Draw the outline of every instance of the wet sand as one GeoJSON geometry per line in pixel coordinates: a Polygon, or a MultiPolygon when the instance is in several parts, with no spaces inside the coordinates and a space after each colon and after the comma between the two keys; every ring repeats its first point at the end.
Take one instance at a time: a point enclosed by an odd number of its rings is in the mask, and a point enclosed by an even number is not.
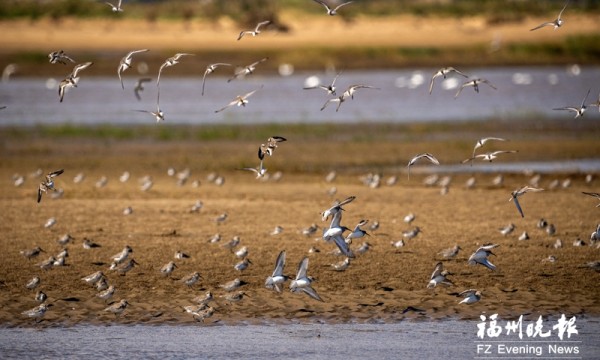
{"type": "MultiPolygon", "coordinates": [[[[254,165],[256,141],[209,141],[202,143],[137,141],[44,139],[12,139],[4,134],[0,181],[3,216],[0,244],[0,325],[5,326],[27,326],[35,323],[20,313],[36,306],[35,292],[42,289],[52,304],[41,325],[106,324],[191,324],[197,321],[181,307],[193,304],[192,298],[210,291],[215,295],[214,315],[204,322],[224,324],[309,321],[344,322],[392,322],[407,318],[448,319],[477,319],[481,313],[499,313],[505,318],[522,315],[600,314],[598,273],[584,264],[600,259],[599,248],[587,245],[599,219],[596,199],[581,194],[581,190],[598,192],[599,173],[591,183],[584,182],[585,174],[543,174],[538,185],[547,191],[527,194],[520,201],[526,216],[522,219],[508,199],[512,190],[528,183],[533,174],[506,174],[503,186],[491,185],[493,174],[476,174],[477,184],[472,190],[463,186],[470,174],[454,174],[447,195],[441,195],[440,186],[426,186],[416,170],[408,182],[403,164],[412,154],[399,144],[395,155],[389,142],[349,142],[333,138],[319,149],[316,142],[284,142],[273,157],[264,160],[269,173],[284,172],[280,180],[261,181],[235,168],[254,165]],[[342,224],[352,228],[362,219],[381,223],[379,228],[351,245],[355,252],[365,240],[373,247],[365,253],[357,255],[346,272],[333,271],[330,265],[344,259],[331,253],[336,246],[319,239],[318,235],[329,223],[321,221],[319,212],[352,194],[357,200],[345,206],[342,224]],[[264,281],[272,272],[278,252],[287,250],[286,274],[293,276],[302,257],[310,257],[308,272],[323,303],[285,289],[281,295],[264,287],[264,281]],[[98,291],[80,279],[100,269],[117,289],[112,301],[126,300],[131,304],[120,317],[103,310],[109,305],[95,296],[98,291]],[[28,175],[39,167],[46,171],[64,167],[65,173],[56,179],[57,187],[64,189],[64,197],[55,200],[45,195],[40,205],[35,202],[38,178],[28,175]],[[378,167],[384,181],[398,174],[398,183],[373,189],[360,183],[379,151],[382,161],[396,162],[397,168],[378,167]],[[500,244],[491,260],[499,270],[467,265],[468,256],[483,243],[500,244]],[[138,265],[123,276],[109,269],[112,255],[119,253],[128,244],[138,265]],[[248,246],[251,265],[241,273],[232,267],[240,260],[222,244],[239,235],[240,246],[248,246]],[[442,261],[455,285],[425,288],[437,261],[442,261]],[[227,292],[218,286],[236,278],[243,280],[245,297],[237,303],[225,299],[227,292]],[[42,271],[38,264],[65,248],[70,252],[65,265],[42,271]],[[457,293],[473,288],[483,293],[480,303],[459,306],[457,293]],[[166,173],[169,166],[191,169],[190,179],[181,187],[166,173]],[[403,238],[402,232],[418,226],[423,232],[399,249],[390,244],[403,238]],[[454,260],[444,260],[437,253],[458,244],[464,249],[454,260]],[[197,270],[203,278],[190,288],[178,280],[197,270]],[[18,252],[39,246],[47,252],[29,261],[18,252]],[[158,269],[172,259],[179,266],[170,277],[163,277],[158,269]],[[536,226],[541,217],[556,226],[554,236],[536,226]],[[226,178],[222,187],[209,182],[207,176],[214,171],[226,178]],[[155,183],[149,191],[141,191],[139,179],[148,175],[155,183]],[[552,180],[572,180],[569,188],[548,189],[552,180]],[[34,291],[24,287],[33,276],[41,277],[41,285],[34,291]],[[497,229],[514,222],[516,231],[504,237],[497,229]],[[15,172],[26,176],[25,184],[15,187],[11,178],[15,172]],[[314,223],[319,226],[317,233],[306,237],[300,232],[314,223]],[[85,237],[99,244],[99,248],[87,250],[81,246],[85,237]],[[63,247],[56,240],[68,232],[75,240],[63,247]],[[325,175],[334,168],[339,174],[332,183],[325,182],[325,175]],[[173,259],[178,249],[192,256],[188,260],[173,259]],[[410,211],[417,216],[411,226],[402,221],[410,211]],[[204,203],[199,213],[189,212],[197,199],[204,203]],[[94,183],[104,175],[109,182],[99,190],[94,183]],[[132,175],[124,184],[118,178],[127,169],[132,175]],[[50,229],[43,226],[50,216],[58,221],[50,229]],[[207,242],[216,233],[222,235],[219,244],[207,242]],[[86,177],[77,185],[72,180],[81,171],[86,177]],[[213,219],[226,212],[228,219],[220,224],[213,219]],[[270,234],[277,225],[284,229],[280,235],[270,234]],[[558,238],[564,243],[560,250],[552,247],[558,238]],[[122,211],[130,205],[134,213],[125,216],[122,211]],[[516,240],[526,230],[530,240],[516,240]],[[587,246],[572,246],[579,237],[587,246]],[[555,262],[543,261],[551,255],[557,257],[555,262]],[[338,188],[334,196],[327,194],[332,187],[338,188]],[[314,245],[320,253],[307,253],[314,245]]],[[[438,139],[415,147],[438,149],[441,162],[456,161],[471,149],[459,143],[438,139]]],[[[548,160],[547,142],[527,140],[529,155],[548,160]]],[[[579,155],[597,156],[597,146],[580,133],[579,155]]]]}

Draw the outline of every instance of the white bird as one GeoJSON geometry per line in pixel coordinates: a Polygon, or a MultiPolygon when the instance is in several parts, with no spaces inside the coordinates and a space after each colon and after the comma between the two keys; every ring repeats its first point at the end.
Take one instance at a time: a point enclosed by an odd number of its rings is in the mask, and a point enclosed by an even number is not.
{"type": "Polygon", "coordinates": [[[335,96],[336,94],[336,88],[335,83],[338,78],[341,74],[343,72],[338,72],[334,78],[330,85],[319,85],[311,87],[305,87],[303,88],[304,90],[315,89],[319,88],[325,90],[329,94],[335,96]]]}
{"type": "Polygon", "coordinates": [[[202,89],[202,96],[204,95],[205,83],[206,76],[216,71],[216,69],[220,66],[231,66],[231,64],[225,63],[215,63],[207,66],[203,76],[202,89]]]}
{"type": "Polygon", "coordinates": [[[105,4],[109,5],[112,9],[113,12],[121,12],[124,10],[121,8],[122,2],[122,0],[118,0],[118,1],[117,5],[113,5],[113,4],[109,2],[105,2],[105,4]]]}
{"type": "Polygon", "coordinates": [[[130,52],[120,60],[120,63],[118,69],[118,75],[123,89],[124,91],[124,85],[122,80],[121,73],[131,67],[132,60],[132,56],[137,53],[146,52],[150,50],[148,49],[142,49],[140,50],[135,50],[130,52]]]}
{"type": "Polygon", "coordinates": [[[283,272],[285,266],[286,254],[285,249],[279,253],[279,254],[276,260],[275,268],[271,276],[267,277],[265,283],[265,287],[269,289],[273,289],[279,293],[282,291],[283,283],[288,280],[288,276],[284,275],[283,272]]]}
{"type": "MultiPolygon", "coordinates": [[[[263,178],[267,171],[267,169],[263,167],[263,159],[261,159],[260,162],[259,167],[257,168],[250,167],[240,168],[238,170],[252,171],[253,172],[256,174],[256,179],[263,178]]],[[[259,149],[259,155],[260,153],[260,147],[259,149]]]]}
{"type": "Polygon", "coordinates": [[[237,105],[238,107],[240,106],[245,107],[248,102],[247,98],[254,94],[258,90],[262,89],[262,85],[261,88],[252,91],[242,96],[238,95],[235,99],[225,106],[220,109],[215,111],[215,113],[221,112],[231,106],[237,105]]]}
{"type": "Polygon", "coordinates": [[[268,20],[267,21],[263,21],[258,23],[254,29],[255,30],[247,30],[241,31],[237,39],[238,41],[242,39],[243,36],[248,35],[256,36],[261,33],[260,27],[266,26],[272,23],[272,21],[268,20]]]}
{"type": "Polygon", "coordinates": [[[442,76],[445,80],[449,74],[453,72],[454,72],[466,78],[469,76],[452,67],[445,67],[440,69],[435,73],[434,73],[430,81],[429,92],[429,94],[431,94],[433,89],[434,81],[437,77],[442,76]]]}
{"type": "Polygon", "coordinates": [[[350,229],[346,227],[340,225],[342,213],[339,211],[333,215],[332,221],[329,228],[324,231],[323,235],[323,239],[327,241],[333,239],[336,245],[339,249],[345,256],[350,258],[354,258],[355,256],[349,246],[346,242],[343,236],[343,232],[350,229]]]}
{"type": "Polygon", "coordinates": [[[477,141],[474,147],[472,157],[475,157],[475,154],[476,150],[482,147],[489,141],[508,141],[507,139],[496,137],[485,137],[487,138],[482,138],[477,141]]]}
{"type": "Polygon", "coordinates": [[[111,258],[115,263],[119,264],[123,262],[128,258],[129,254],[133,252],[132,248],[130,246],[126,245],[123,250],[119,253],[112,256],[111,258]]]}
{"type": "Polygon", "coordinates": [[[483,161],[487,161],[491,162],[499,156],[497,155],[508,153],[516,153],[519,151],[517,150],[511,150],[507,151],[503,150],[499,150],[499,151],[490,152],[482,154],[478,154],[470,158],[463,160],[462,163],[464,164],[468,162],[472,162],[474,160],[480,157],[483,161]]]}
{"type": "Polygon", "coordinates": [[[157,102],[157,109],[156,111],[142,110],[131,110],[133,111],[146,113],[151,114],[155,118],[157,123],[164,121],[165,119],[163,111],[161,110],[159,105],[157,102]]]}
{"type": "Polygon", "coordinates": [[[457,98],[464,88],[468,86],[473,86],[475,91],[475,92],[479,93],[479,84],[484,83],[491,87],[492,89],[497,90],[497,88],[493,85],[486,79],[480,78],[476,78],[478,79],[469,80],[462,84],[455,95],[455,98],[457,98]]]}
{"type": "Polygon", "coordinates": [[[257,65],[269,59],[268,57],[265,57],[251,64],[246,66],[235,72],[233,77],[227,80],[229,81],[226,82],[230,82],[235,79],[239,77],[241,77],[252,74],[255,70],[257,65]]]}
{"type": "Polygon", "coordinates": [[[33,278],[24,286],[28,289],[32,290],[36,288],[41,283],[41,279],[37,276],[33,278]]]}
{"type": "Polygon", "coordinates": [[[470,289],[462,292],[458,295],[463,297],[465,298],[458,303],[460,304],[472,304],[479,301],[481,298],[481,292],[478,291],[474,289],[470,289]]]}
{"type": "Polygon", "coordinates": [[[509,198],[509,201],[513,201],[518,210],[522,217],[524,217],[524,215],[520,205],[518,201],[518,197],[523,195],[527,192],[537,192],[542,191],[545,189],[530,187],[532,186],[525,186],[521,188],[516,190],[511,193],[511,198],[509,198]]]}
{"type": "Polygon", "coordinates": [[[563,22],[561,18],[562,14],[566,8],[569,2],[569,0],[567,0],[567,1],[556,19],[552,21],[543,23],[534,28],[530,29],[530,31],[533,31],[541,28],[547,26],[553,26],[554,30],[562,26],[563,22]]]}
{"type": "Polygon", "coordinates": [[[479,264],[485,266],[491,270],[497,270],[496,266],[490,262],[489,263],[488,256],[491,255],[495,255],[491,250],[500,245],[492,244],[487,244],[482,246],[481,246],[469,257],[468,262],[469,265],[474,265],[479,264]]]}
{"type": "Polygon", "coordinates": [[[60,175],[64,172],[64,169],[60,169],[49,173],[45,176],[46,180],[45,181],[40,183],[38,187],[38,193],[37,200],[38,204],[40,202],[42,197],[42,193],[46,193],[51,190],[53,191],[57,191],[54,186],[54,178],[60,175]]]}
{"type": "Polygon", "coordinates": [[[423,153],[413,157],[408,163],[407,167],[408,171],[408,180],[410,177],[410,167],[416,163],[419,160],[423,158],[430,161],[431,162],[436,165],[439,165],[439,162],[432,154],[428,153],[423,153]]]}
{"type": "Polygon", "coordinates": [[[78,73],[92,65],[93,65],[93,62],[89,62],[85,63],[76,65],[71,73],[64,79],[59,83],[58,93],[59,93],[60,102],[64,102],[63,101],[64,96],[67,89],[73,87],[77,87],[78,82],[79,80],[78,73]]]}
{"type": "Polygon", "coordinates": [[[290,291],[295,292],[303,292],[315,299],[319,301],[323,301],[316,291],[312,288],[311,284],[313,280],[311,277],[307,276],[307,270],[309,262],[308,257],[304,257],[299,264],[297,272],[295,279],[291,281],[290,286],[290,291]]]}
{"type": "Polygon", "coordinates": [[[575,107],[567,107],[555,108],[552,110],[564,110],[573,111],[575,114],[575,118],[577,118],[583,116],[587,108],[585,104],[586,101],[590,93],[591,89],[589,89],[581,104],[579,108],[575,107]]]}
{"type": "Polygon", "coordinates": [[[368,220],[361,220],[355,227],[353,231],[346,236],[345,240],[347,243],[351,243],[352,239],[360,238],[366,235],[369,236],[368,232],[360,228],[361,226],[365,226],[368,222],[368,220]]]}
{"type": "Polygon", "coordinates": [[[456,245],[454,247],[443,250],[439,253],[442,257],[447,258],[452,258],[458,255],[459,251],[463,249],[460,246],[456,245]]]}
{"type": "Polygon", "coordinates": [[[182,282],[186,285],[191,288],[196,282],[198,282],[201,277],[199,273],[200,272],[195,272],[188,275],[181,279],[182,282]]]}
{"type": "Polygon", "coordinates": [[[168,67],[173,66],[179,63],[179,59],[184,56],[194,56],[194,54],[186,53],[176,53],[175,55],[169,58],[163,63],[159,69],[159,71],[157,79],[157,87],[159,86],[160,78],[162,71],[165,67],[168,67]]]}
{"type": "Polygon", "coordinates": [[[330,8],[328,4],[321,0],[313,0],[317,3],[320,4],[326,8],[327,12],[328,15],[332,16],[337,15],[337,10],[341,8],[341,7],[349,4],[353,2],[354,1],[349,1],[341,4],[334,8],[330,8]]]}
{"type": "Polygon", "coordinates": [[[427,286],[430,289],[436,287],[438,284],[449,285],[447,286],[454,285],[447,277],[447,276],[452,274],[443,268],[443,262],[438,262],[430,278],[430,280],[427,286]]]}
{"type": "Polygon", "coordinates": [[[333,206],[327,209],[321,213],[322,217],[322,221],[326,221],[329,217],[330,216],[334,215],[339,212],[345,210],[341,207],[351,202],[356,199],[356,196],[349,196],[341,202],[337,201],[335,202],[333,206]]]}
{"type": "Polygon", "coordinates": [[[105,277],[105,276],[102,271],[97,271],[80,279],[91,285],[93,285],[97,283],[101,279],[105,277]]]}

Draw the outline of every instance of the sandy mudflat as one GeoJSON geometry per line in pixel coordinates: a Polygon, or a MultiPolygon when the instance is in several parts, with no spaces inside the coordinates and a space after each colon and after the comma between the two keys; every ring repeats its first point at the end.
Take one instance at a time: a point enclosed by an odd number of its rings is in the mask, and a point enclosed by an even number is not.
{"type": "MultiPolygon", "coordinates": [[[[584,182],[585,174],[543,174],[539,186],[547,189],[553,179],[571,179],[570,187],[524,195],[521,201],[526,217],[522,219],[508,199],[511,191],[527,183],[532,175],[506,174],[503,187],[491,186],[493,174],[476,174],[477,185],[468,191],[463,185],[470,174],[454,175],[447,195],[440,195],[440,188],[423,186],[424,176],[415,171],[407,181],[402,153],[396,154],[398,169],[381,171],[385,182],[390,175],[399,175],[398,184],[371,189],[360,183],[361,168],[371,161],[365,146],[375,152],[389,148],[391,144],[332,142],[324,145],[322,152],[291,142],[281,145],[274,157],[265,159],[270,174],[283,169],[281,180],[258,181],[249,173],[231,170],[253,164],[255,143],[247,141],[222,143],[215,141],[202,144],[98,141],[85,145],[63,139],[17,141],[4,137],[0,173],[0,204],[4,208],[0,242],[0,324],[7,326],[32,324],[21,312],[36,306],[35,292],[24,287],[34,275],[42,279],[39,289],[47,293],[51,307],[42,324],[52,325],[86,323],[195,323],[194,319],[182,310],[195,296],[213,291],[215,314],[206,321],[220,323],[321,320],[332,322],[359,321],[395,321],[405,318],[476,318],[482,313],[499,313],[506,317],[528,314],[600,314],[598,272],[583,265],[600,259],[600,249],[590,246],[576,247],[571,244],[579,238],[587,243],[600,218],[597,202],[580,191],[598,191],[599,176],[590,184],[584,182]],[[319,239],[318,233],[329,223],[322,222],[318,213],[351,194],[358,198],[346,206],[342,223],[351,228],[362,219],[381,224],[368,238],[355,240],[351,247],[355,250],[366,240],[372,249],[357,256],[345,272],[332,271],[330,265],[343,259],[331,253],[336,247],[319,239]],[[310,257],[308,273],[316,279],[314,286],[324,303],[287,290],[280,294],[264,288],[264,280],[273,270],[275,260],[280,250],[287,250],[286,274],[293,275],[301,258],[310,257]],[[120,318],[102,310],[108,305],[96,297],[97,291],[80,279],[101,269],[117,290],[112,301],[126,299],[131,304],[120,318]],[[62,167],[66,172],[55,181],[65,196],[54,200],[46,196],[39,205],[35,201],[38,178],[28,175],[40,167],[46,171],[62,167]],[[425,289],[434,266],[441,259],[437,252],[457,244],[464,249],[455,259],[443,261],[455,286],[425,289]],[[500,244],[491,260],[499,271],[466,264],[469,255],[484,242],[500,244]],[[132,257],[140,264],[124,276],[109,270],[111,257],[127,245],[133,248],[132,257]],[[67,233],[74,237],[65,266],[42,270],[37,264],[62,251],[56,240],[67,233]],[[237,256],[221,246],[237,235],[241,238],[240,246],[248,246],[251,265],[243,273],[233,269],[237,256]],[[240,288],[247,296],[234,304],[222,297],[227,294],[219,285],[238,278],[248,283],[240,288]],[[470,306],[458,304],[457,292],[472,288],[483,291],[482,301],[470,306]],[[181,187],[167,173],[168,166],[191,169],[190,179],[181,187]],[[337,154],[328,169],[340,170],[335,182],[326,184],[322,154],[337,154]],[[389,243],[402,239],[402,232],[419,225],[423,232],[399,249],[389,243]],[[190,289],[177,279],[195,271],[201,272],[202,280],[190,289]],[[47,252],[34,259],[25,259],[19,252],[39,245],[47,252]],[[178,266],[171,278],[163,278],[158,269],[172,259],[178,266]],[[551,236],[535,226],[541,217],[556,226],[556,234],[551,236]],[[138,180],[148,174],[155,181],[150,191],[142,192],[138,180]],[[212,170],[226,177],[222,187],[206,181],[212,170]],[[17,172],[26,176],[25,184],[15,188],[10,177],[17,172]],[[320,227],[316,234],[307,237],[300,232],[315,222],[320,227]],[[517,230],[503,237],[497,229],[513,222],[517,230]],[[102,245],[89,251],[82,247],[84,237],[102,245]],[[174,260],[174,255],[179,249],[192,256],[187,260],[174,260]],[[98,190],[94,185],[102,175],[108,178],[107,186],[98,190]],[[198,214],[189,211],[198,199],[205,204],[198,214]],[[410,227],[402,218],[411,211],[417,218],[410,227]],[[124,184],[117,179],[127,169],[132,177],[124,184]],[[213,220],[224,212],[229,217],[220,225],[213,220]],[[52,228],[43,228],[50,216],[58,220],[52,228]],[[80,171],[86,179],[77,185],[72,180],[80,171]],[[211,244],[207,240],[219,232],[221,243],[211,244]],[[284,227],[280,235],[269,235],[276,226],[284,227]],[[560,237],[564,248],[556,249],[552,246],[560,237]],[[531,240],[516,240],[526,230],[531,240]],[[326,192],[335,185],[338,194],[331,196],[326,192]],[[133,207],[132,215],[122,215],[127,206],[133,207]],[[409,305],[421,311],[403,312],[409,305]],[[556,262],[542,261],[552,254],[556,262]],[[307,253],[314,245],[320,253],[307,253]]],[[[443,163],[471,147],[453,146],[447,152],[439,151],[443,163]]],[[[597,157],[597,146],[582,139],[582,157],[597,157]]],[[[529,142],[530,155],[544,154],[545,142],[529,142]]],[[[429,143],[433,149],[442,149],[445,141],[429,143]]]]}

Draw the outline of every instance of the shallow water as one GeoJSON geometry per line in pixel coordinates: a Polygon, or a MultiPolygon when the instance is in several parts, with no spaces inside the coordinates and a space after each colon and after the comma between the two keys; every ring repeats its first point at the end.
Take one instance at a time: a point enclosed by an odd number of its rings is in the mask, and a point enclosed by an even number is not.
{"type": "MultiPolygon", "coordinates": [[[[473,77],[484,77],[497,86],[498,91],[481,84],[478,95],[469,86],[455,99],[456,87],[465,80],[461,77],[450,77],[447,81],[437,78],[432,96],[428,94],[429,80],[435,69],[405,69],[397,71],[346,71],[337,79],[338,96],[351,84],[368,84],[380,89],[360,89],[353,100],[344,101],[338,113],[333,102],[325,110],[319,111],[329,97],[321,89],[303,90],[305,79],[313,74],[319,76],[322,83],[329,83],[335,75],[304,72],[285,77],[277,76],[264,76],[258,71],[247,78],[226,83],[226,75],[207,77],[205,95],[201,96],[202,76],[175,79],[167,77],[162,78],[160,102],[167,123],[176,124],[253,123],[307,123],[330,122],[336,123],[385,122],[401,123],[431,121],[484,120],[494,118],[508,119],[527,117],[555,118],[573,122],[572,112],[551,110],[556,107],[579,106],[588,89],[592,89],[587,104],[597,101],[600,79],[600,67],[571,67],[482,68],[462,69],[473,77]],[[259,88],[245,108],[231,107],[220,113],[214,113],[236,97],[259,88]]],[[[0,105],[8,106],[0,114],[0,124],[22,125],[67,123],[80,124],[146,124],[156,122],[153,116],[131,110],[156,110],[157,87],[154,82],[146,83],[141,102],[136,100],[133,90],[137,77],[124,77],[126,89],[122,90],[117,76],[105,78],[81,77],[78,87],[67,92],[63,103],[59,103],[57,84],[69,70],[58,67],[55,79],[33,78],[15,78],[7,83],[0,84],[0,105]]],[[[600,115],[596,108],[590,107],[584,118],[576,121],[597,121],[600,115]]]]}
{"type": "MultiPolygon", "coordinates": [[[[406,321],[390,324],[292,324],[280,325],[194,326],[90,326],[79,326],[64,328],[0,328],[0,347],[3,359],[42,358],[156,358],[167,359],[194,358],[198,359],[225,358],[263,359],[267,358],[310,359],[388,358],[407,359],[419,359],[440,358],[444,359],[495,358],[523,359],[527,358],[596,359],[600,358],[600,318],[579,318],[575,322],[578,333],[560,340],[552,328],[557,319],[546,319],[544,331],[551,330],[551,336],[546,338],[528,338],[525,333],[521,341],[516,334],[507,335],[503,333],[497,337],[477,338],[477,321],[406,321]],[[541,348],[542,354],[519,354],[508,357],[499,349],[517,345],[541,348]],[[549,346],[578,348],[578,354],[549,354],[549,346]]],[[[500,319],[498,324],[502,326],[507,322],[500,319]]]]}

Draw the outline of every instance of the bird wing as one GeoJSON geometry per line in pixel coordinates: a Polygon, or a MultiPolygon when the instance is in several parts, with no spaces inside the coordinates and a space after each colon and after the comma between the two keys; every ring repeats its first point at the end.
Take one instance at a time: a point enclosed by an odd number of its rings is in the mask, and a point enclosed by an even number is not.
{"type": "Polygon", "coordinates": [[[432,274],[430,279],[432,280],[437,276],[441,275],[441,274],[443,270],[443,266],[442,262],[438,262],[432,274]]]}
{"type": "Polygon", "coordinates": [[[539,25],[538,26],[531,29],[529,30],[532,31],[533,31],[541,28],[547,26],[553,26],[556,24],[553,21],[551,22],[546,22],[539,25]]]}
{"type": "Polygon", "coordinates": [[[75,66],[71,75],[72,78],[76,78],[79,72],[87,68],[93,64],[93,62],[86,62],[88,63],[79,64],[75,66]]]}
{"type": "Polygon", "coordinates": [[[307,277],[307,269],[309,261],[308,257],[304,257],[299,264],[296,276],[296,280],[307,277]]]}
{"type": "Polygon", "coordinates": [[[524,218],[524,214],[518,200],[517,196],[514,196],[511,198],[515,204],[516,207],[522,217],[524,218]]]}
{"type": "Polygon", "coordinates": [[[299,290],[307,294],[311,297],[319,301],[323,301],[316,291],[311,286],[307,286],[305,287],[299,288],[299,290]]]}
{"type": "Polygon", "coordinates": [[[260,27],[267,25],[271,23],[271,20],[268,20],[260,22],[256,25],[255,30],[255,32],[259,32],[260,27]]]}
{"type": "Polygon", "coordinates": [[[47,175],[51,178],[61,175],[64,171],[64,169],[59,169],[61,170],[57,170],[52,172],[47,175]]]}
{"type": "Polygon", "coordinates": [[[581,108],[584,108],[585,107],[585,103],[590,93],[591,89],[589,89],[581,104],[581,108]]]}
{"type": "Polygon", "coordinates": [[[347,5],[353,2],[354,1],[350,1],[343,3],[337,6],[334,10],[335,11],[336,11],[343,6],[347,5]]]}
{"type": "Polygon", "coordinates": [[[440,71],[434,73],[431,78],[430,83],[429,90],[429,94],[433,93],[432,92],[433,87],[434,83],[434,80],[438,77],[442,75],[440,71]]]}
{"type": "Polygon", "coordinates": [[[279,253],[279,254],[276,261],[276,264],[272,277],[281,276],[283,275],[283,271],[285,264],[286,257],[286,253],[285,250],[284,250],[279,253]]]}
{"type": "Polygon", "coordinates": [[[562,9],[559,14],[557,18],[557,20],[560,20],[563,13],[569,3],[569,0],[567,0],[567,1],[562,9]]]}
{"type": "Polygon", "coordinates": [[[323,1],[319,0],[312,0],[315,1],[315,2],[320,4],[326,8],[328,12],[331,10],[327,4],[323,1]]]}
{"type": "MultiPolygon", "coordinates": [[[[335,243],[342,253],[346,256],[350,258],[354,258],[355,257],[345,240],[341,235],[336,235],[338,236],[333,237],[333,239],[335,243]]],[[[340,213],[339,213],[337,214],[342,214],[340,213]]]]}

